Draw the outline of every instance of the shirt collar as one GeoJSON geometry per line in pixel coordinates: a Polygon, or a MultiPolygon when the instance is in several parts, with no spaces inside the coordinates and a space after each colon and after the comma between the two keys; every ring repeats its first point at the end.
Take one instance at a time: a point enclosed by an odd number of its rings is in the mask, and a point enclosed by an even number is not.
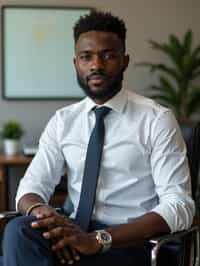
{"type": "MultiPolygon", "coordinates": [[[[105,106],[109,107],[113,110],[117,112],[122,113],[126,105],[128,98],[126,91],[122,88],[115,96],[106,102],[102,105],[100,106],[105,106]]],[[[91,98],[87,97],[86,96],[85,102],[86,100],[86,112],[88,112],[89,113],[94,107],[98,106],[91,98]]]]}

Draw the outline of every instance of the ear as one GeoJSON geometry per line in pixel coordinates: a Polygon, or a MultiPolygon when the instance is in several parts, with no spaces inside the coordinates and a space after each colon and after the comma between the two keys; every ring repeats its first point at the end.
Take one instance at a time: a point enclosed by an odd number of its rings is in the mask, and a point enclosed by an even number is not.
{"type": "Polygon", "coordinates": [[[76,66],[76,57],[74,57],[73,60],[74,65],[76,66]]]}
{"type": "Polygon", "coordinates": [[[129,55],[125,55],[124,58],[124,65],[123,70],[125,71],[127,68],[129,64],[130,56],[129,55]]]}

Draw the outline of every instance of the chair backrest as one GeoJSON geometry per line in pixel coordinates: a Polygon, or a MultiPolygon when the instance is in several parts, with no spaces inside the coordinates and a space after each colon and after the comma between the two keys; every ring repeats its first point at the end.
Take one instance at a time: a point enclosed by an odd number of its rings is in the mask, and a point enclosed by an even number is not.
{"type": "Polygon", "coordinates": [[[198,183],[198,179],[200,164],[200,122],[196,124],[192,130],[191,133],[190,137],[185,138],[186,143],[187,147],[187,152],[190,170],[191,173],[192,193],[193,198],[195,199],[196,195],[196,190],[198,183]]]}
{"type": "MultiPolygon", "coordinates": [[[[197,200],[196,195],[197,197],[197,190],[199,173],[200,163],[200,122],[193,127],[191,137],[187,139],[186,138],[187,152],[191,176],[192,194],[194,200],[197,200]]],[[[188,234],[188,236],[184,239],[182,247],[183,252],[181,265],[196,265],[196,258],[198,261],[199,253],[199,241],[199,237],[198,233],[194,230],[194,234],[188,234]],[[192,264],[191,258],[195,260],[193,262],[192,264]]]]}

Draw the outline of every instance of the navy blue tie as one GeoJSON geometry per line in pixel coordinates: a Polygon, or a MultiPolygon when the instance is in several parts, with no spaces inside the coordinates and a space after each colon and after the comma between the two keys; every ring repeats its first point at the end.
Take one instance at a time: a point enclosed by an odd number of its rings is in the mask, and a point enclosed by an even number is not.
{"type": "Polygon", "coordinates": [[[104,117],[111,109],[107,107],[103,106],[104,107],[96,108],[95,111],[96,119],[96,123],[94,128],[91,134],[87,150],[85,165],[80,198],[76,216],[76,221],[84,231],[87,231],[89,226],[92,215],[94,205],[96,196],[96,189],[99,172],[104,140],[104,134],[105,130],[104,125],[104,117]]]}

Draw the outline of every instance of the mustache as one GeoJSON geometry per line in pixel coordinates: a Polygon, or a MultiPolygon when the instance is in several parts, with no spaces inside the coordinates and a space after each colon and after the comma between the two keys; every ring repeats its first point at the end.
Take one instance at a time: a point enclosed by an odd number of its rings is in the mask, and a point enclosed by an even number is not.
{"type": "Polygon", "coordinates": [[[108,77],[102,72],[99,71],[97,72],[98,71],[94,72],[86,77],[86,79],[87,81],[94,78],[99,77],[104,78],[108,77]]]}

